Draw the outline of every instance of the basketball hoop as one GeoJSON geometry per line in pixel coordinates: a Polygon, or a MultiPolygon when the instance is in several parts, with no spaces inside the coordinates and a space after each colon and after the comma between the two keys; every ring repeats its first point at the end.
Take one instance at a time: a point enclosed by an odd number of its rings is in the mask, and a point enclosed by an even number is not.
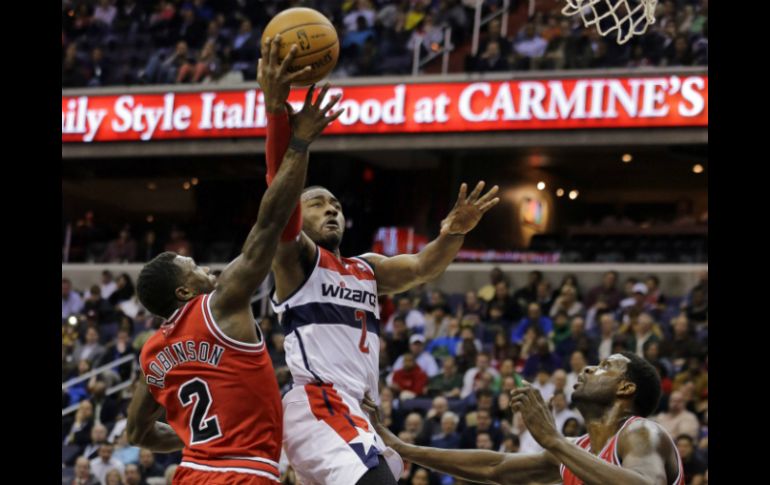
{"type": "Polygon", "coordinates": [[[634,36],[643,34],[647,30],[648,26],[655,23],[655,10],[658,0],[565,0],[567,4],[562,10],[563,15],[569,16],[580,15],[586,27],[594,26],[600,35],[605,36],[615,31],[618,44],[624,44],[634,36]]]}

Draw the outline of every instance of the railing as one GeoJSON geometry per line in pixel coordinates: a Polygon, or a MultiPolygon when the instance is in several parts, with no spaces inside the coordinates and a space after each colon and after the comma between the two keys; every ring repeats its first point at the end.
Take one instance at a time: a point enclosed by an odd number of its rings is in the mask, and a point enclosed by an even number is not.
{"type": "Polygon", "coordinates": [[[454,47],[451,41],[452,28],[448,26],[443,26],[443,39],[440,48],[428,54],[425,58],[421,59],[421,47],[424,36],[418,36],[413,52],[413,58],[412,75],[415,76],[419,75],[420,69],[439,56],[442,56],[442,74],[448,74],[449,58],[450,54],[454,47]]]}
{"type": "MultiPolygon", "coordinates": [[[[75,385],[88,380],[97,375],[108,372],[112,372],[115,367],[126,363],[131,362],[132,366],[131,377],[127,380],[113,386],[106,390],[106,395],[111,395],[121,391],[131,385],[136,371],[136,356],[132,354],[122,357],[102,366],[92,370],[79,377],[68,380],[62,384],[62,392],[75,385]]],[[[62,410],[62,417],[70,414],[76,411],[79,406],[79,402],[62,410]]]]}
{"type": "MultiPolygon", "coordinates": [[[[504,38],[507,35],[508,17],[510,6],[510,0],[504,0],[501,9],[495,12],[489,14],[483,18],[481,17],[483,0],[477,0],[474,16],[474,24],[472,42],[472,55],[476,56],[478,52],[480,31],[482,26],[485,25],[495,18],[502,16],[501,23],[501,33],[504,38]]],[[[530,0],[530,12],[534,12],[534,0],[530,0]]]]}

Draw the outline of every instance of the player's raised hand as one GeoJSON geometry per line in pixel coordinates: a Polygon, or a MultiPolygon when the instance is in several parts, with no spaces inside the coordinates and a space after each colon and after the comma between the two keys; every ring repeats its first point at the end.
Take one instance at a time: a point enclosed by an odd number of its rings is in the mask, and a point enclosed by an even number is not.
{"type": "Polygon", "coordinates": [[[471,194],[467,197],[467,184],[463,183],[460,189],[457,201],[451,212],[447,216],[441,223],[441,235],[463,235],[469,232],[477,225],[484,213],[496,205],[500,199],[495,196],[500,188],[496,185],[485,194],[481,195],[485,185],[485,181],[480,181],[471,194]]]}
{"type": "Polygon", "coordinates": [[[561,437],[560,433],[557,431],[552,413],[549,407],[538,390],[529,385],[525,385],[512,390],[510,394],[511,398],[511,408],[514,413],[520,412],[526,426],[532,436],[543,448],[548,449],[561,437]]]}
{"type": "Polygon", "coordinates": [[[309,87],[304,104],[301,110],[295,113],[291,110],[291,106],[287,102],[292,130],[292,136],[305,142],[310,143],[315,140],[328,125],[339,117],[344,112],[340,110],[331,111],[341,97],[341,94],[334,95],[324,106],[324,100],[330,85],[326,83],[321,90],[314,102],[313,97],[315,89],[315,84],[309,87]]]}
{"type": "Polygon", "coordinates": [[[261,47],[261,57],[258,62],[258,70],[257,80],[264,94],[267,112],[276,112],[284,109],[285,103],[288,97],[292,82],[309,71],[312,67],[308,66],[292,74],[287,70],[296,55],[298,47],[294,44],[282,62],[278,61],[281,39],[280,33],[273,38],[266,38],[261,47]]]}

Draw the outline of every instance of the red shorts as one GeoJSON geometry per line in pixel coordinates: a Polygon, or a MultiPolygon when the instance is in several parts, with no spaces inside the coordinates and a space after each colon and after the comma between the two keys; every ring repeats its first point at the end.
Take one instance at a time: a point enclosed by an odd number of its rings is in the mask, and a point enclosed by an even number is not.
{"type": "Polygon", "coordinates": [[[219,472],[195,470],[191,468],[179,466],[176,470],[172,481],[172,485],[275,485],[279,482],[271,478],[250,474],[227,471],[219,472]]]}

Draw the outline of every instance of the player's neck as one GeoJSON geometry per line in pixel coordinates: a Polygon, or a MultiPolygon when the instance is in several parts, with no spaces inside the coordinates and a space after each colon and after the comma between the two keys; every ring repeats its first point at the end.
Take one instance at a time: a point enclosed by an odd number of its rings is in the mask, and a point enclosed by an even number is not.
{"type": "Polygon", "coordinates": [[[631,417],[631,413],[620,403],[616,403],[608,408],[605,406],[590,404],[583,405],[578,408],[585,421],[587,430],[590,437],[591,449],[594,454],[599,453],[603,448],[611,437],[615,435],[626,420],[631,417]]]}

